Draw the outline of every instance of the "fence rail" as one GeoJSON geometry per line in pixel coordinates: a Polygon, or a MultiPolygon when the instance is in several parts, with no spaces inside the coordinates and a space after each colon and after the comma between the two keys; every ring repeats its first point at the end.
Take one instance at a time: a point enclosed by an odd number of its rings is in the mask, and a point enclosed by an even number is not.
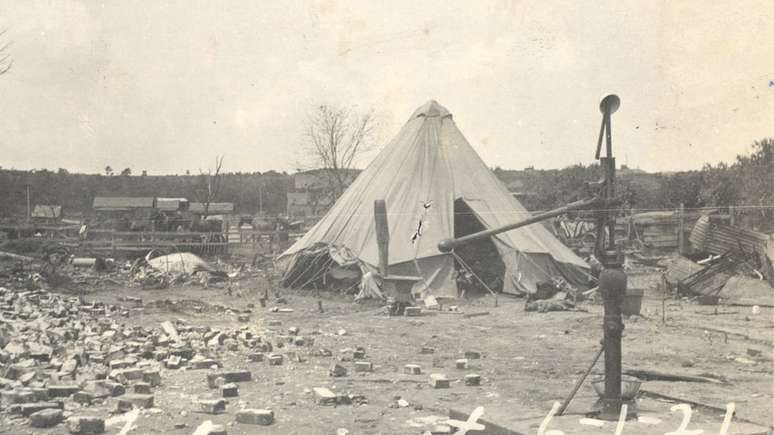
{"type": "Polygon", "coordinates": [[[37,230],[46,229],[39,237],[26,225],[5,225],[0,228],[13,233],[12,238],[34,239],[62,245],[82,254],[95,253],[113,255],[123,253],[134,254],[156,249],[187,251],[203,255],[212,255],[234,253],[244,254],[269,253],[279,253],[302,234],[283,231],[240,230],[236,229],[220,232],[208,232],[120,231],[108,229],[89,229],[85,239],[78,236],[78,227],[37,226],[37,230]]]}

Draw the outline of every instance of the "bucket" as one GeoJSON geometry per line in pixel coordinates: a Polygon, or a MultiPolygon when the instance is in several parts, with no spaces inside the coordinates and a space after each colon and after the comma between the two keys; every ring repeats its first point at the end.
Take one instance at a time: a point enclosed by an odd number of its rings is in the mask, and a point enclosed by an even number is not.
{"type": "Polygon", "coordinates": [[[624,298],[622,306],[622,314],[627,316],[636,315],[640,315],[642,300],[644,293],[644,289],[627,289],[624,298]]]}

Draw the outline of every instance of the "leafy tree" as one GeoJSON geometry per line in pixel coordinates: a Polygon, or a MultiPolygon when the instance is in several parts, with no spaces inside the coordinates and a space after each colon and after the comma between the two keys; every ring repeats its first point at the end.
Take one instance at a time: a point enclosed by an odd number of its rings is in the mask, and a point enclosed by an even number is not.
{"type": "Polygon", "coordinates": [[[739,183],[737,182],[738,172],[736,168],[730,167],[724,163],[719,163],[716,167],[709,164],[704,165],[700,173],[701,179],[701,188],[699,194],[699,200],[702,206],[726,206],[738,204],[740,198],[739,183]]]}
{"type": "Polygon", "coordinates": [[[659,203],[651,208],[676,208],[683,204],[689,208],[695,208],[703,205],[700,201],[700,193],[702,186],[701,174],[695,171],[686,171],[662,176],[659,183],[658,192],[659,203]]]}

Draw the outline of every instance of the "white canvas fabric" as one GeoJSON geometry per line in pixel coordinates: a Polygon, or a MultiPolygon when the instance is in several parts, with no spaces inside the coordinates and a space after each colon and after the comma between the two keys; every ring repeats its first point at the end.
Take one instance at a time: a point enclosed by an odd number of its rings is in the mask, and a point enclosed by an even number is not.
{"type": "MultiPolygon", "coordinates": [[[[451,113],[435,101],[431,101],[418,108],[397,135],[356,179],[330,210],[316,225],[279,257],[280,262],[317,243],[346,247],[362,261],[373,267],[379,263],[373,213],[373,202],[378,199],[386,200],[390,236],[389,255],[390,273],[414,275],[420,274],[426,279],[417,284],[417,289],[426,289],[437,296],[456,296],[456,286],[453,280],[453,257],[449,254],[443,254],[436,248],[439,241],[454,236],[454,201],[462,198],[486,228],[496,228],[531,216],[488,168],[464,137],[453,121],[451,113]]],[[[567,277],[590,267],[538,223],[495,236],[495,244],[506,266],[504,292],[535,292],[535,284],[556,275],[567,277]]]]}

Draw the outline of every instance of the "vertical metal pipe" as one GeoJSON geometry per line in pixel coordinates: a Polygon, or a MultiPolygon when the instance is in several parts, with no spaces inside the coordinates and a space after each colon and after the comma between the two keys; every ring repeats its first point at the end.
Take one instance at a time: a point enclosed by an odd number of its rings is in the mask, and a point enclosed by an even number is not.
{"type": "Polygon", "coordinates": [[[608,251],[605,263],[605,268],[600,275],[599,282],[600,291],[604,301],[604,320],[603,325],[605,345],[605,395],[602,408],[601,418],[611,420],[618,420],[622,402],[621,395],[622,348],[621,343],[622,332],[624,328],[622,320],[622,305],[626,287],[626,277],[614,252],[608,251]]]}
{"type": "Polygon", "coordinates": [[[612,154],[611,111],[616,109],[605,103],[603,109],[603,125],[605,126],[606,158],[600,158],[600,165],[604,171],[603,209],[599,213],[598,223],[607,228],[607,243],[597,243],[597,253],[604,266],[599,278],[599,286],[604,302],[604,315],[603,328],[605,347],[605,390],[600,417],[607,420],[618,420],[622,404],[621,392],[622,350],[621,340],[624,327],[622,319],[622,305],[626,290],[627,278],[622,269],[622,261],[617,251],[615,242],[616,212],[611,209],[615,196],[615,160],[612,154]]]}

